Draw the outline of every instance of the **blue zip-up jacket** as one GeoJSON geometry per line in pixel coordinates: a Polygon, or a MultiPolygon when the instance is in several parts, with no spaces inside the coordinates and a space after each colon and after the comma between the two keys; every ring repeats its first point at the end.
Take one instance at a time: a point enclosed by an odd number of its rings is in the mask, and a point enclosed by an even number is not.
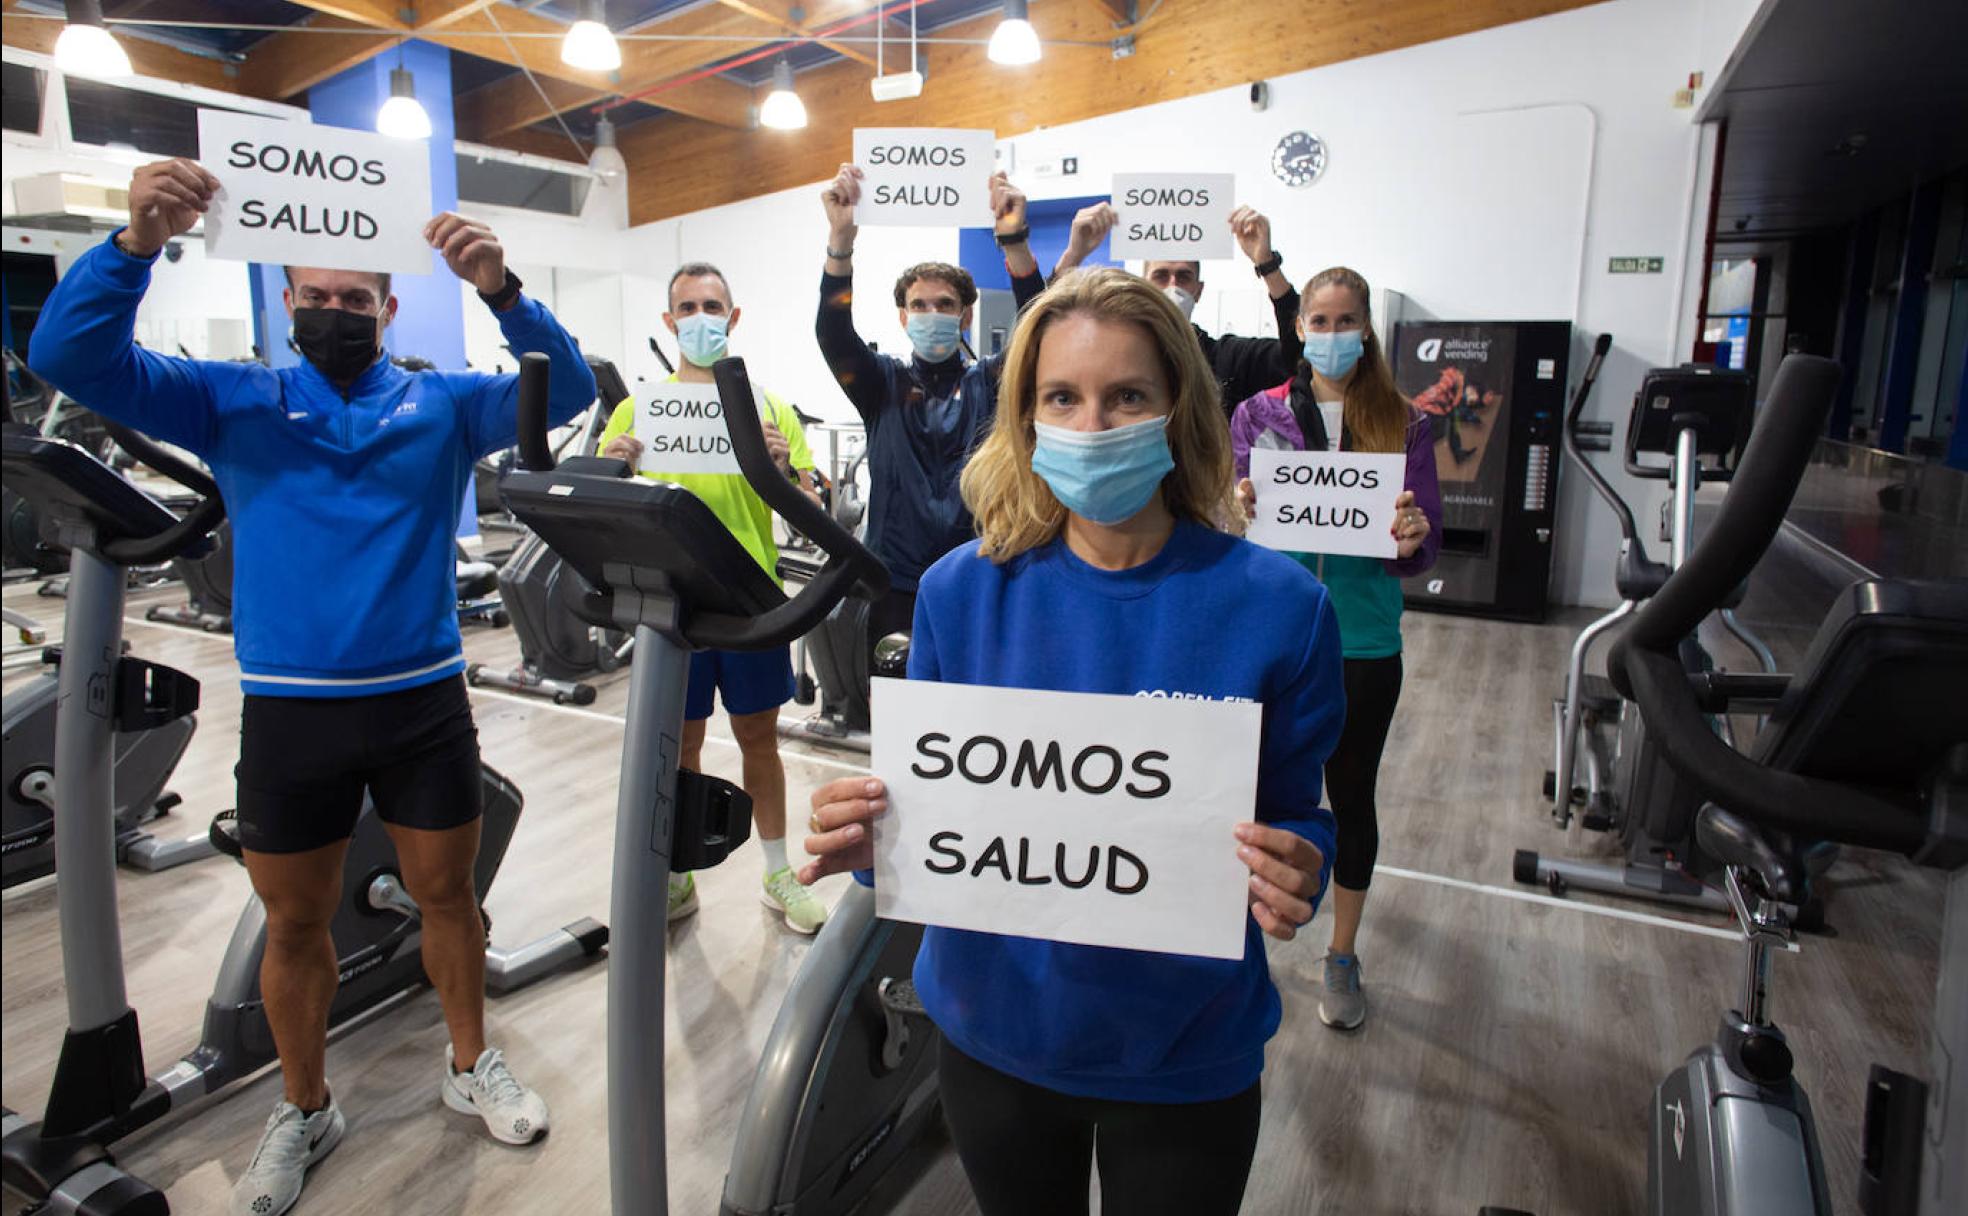
{"type": "MultiPolygon", "coordinates": [[[[1106,572],[1084,563],[1059,539],[1000,565],[980,557],[976,540],[938,561],[921,580],[910,651],[909,678],[1001,687],[1259,702],[1263,708],[1254,819],[1304,836],[1323,853],[1322,894],[1335,852],[1335,818],[1319,806],[1324,763],[1337,744],[1345,710],[1339,628],[1325,591],[1309,572],[1286,556],[1185,521],[1153,559],[1133,569],[1106,572]]],[[[945,928],[927,929],[913,974],[931,1018],[959,1049],[994,1068],[1056,1092],[1103,1099],[1170,1103],[1210,1101],[1239,1094],[1259,1079],[1265,1044],[1280,1024],[1281,1001],[1269,975],[1261,930],[1246,912],[1246,953],[1237,961],[1079,945],[945,928]]],[[[1238,847],[1226,832],[1223,849],[1238,847]]]]}
{"type": "MultiPolygon", "coordinates": [[[[149,263],[120,251],[111,239],[79,258],[50,296],[32,335],[31,368],[89,409],[196,453],[211,468],[233,524],[235,649],[246,694],[294,697],[352,697],[398,691],[456,675],[465,667],[456,613],[454,540],[459,512],[477,458],[515,444],[517,376],[459,372],[406,373],[381,357],[344,393],[308,364],[276,371],[259,365],[170,358],[139,348],[133,341],[136,312],[149,282],[149,263]]],[[[558,425],[593,401],[596,385],[575,341],[540,303],[525,297],[497,318],[513,352],[546,352],[552,359],[549,417],[558,425]]]]}
{"type": "MultiPolygon", "coordinates": [[[[913,355],[907,360],[871,350],[854,329],[851,311],[853,278],[823,273],[815,336],[830,370],[864,422],[870,479],[866,545],[888,567],[895,590],[914,591],[921,573],[938,559],[975,535],[974,522],[960,495],[959,480],[962,468],[993,425],[1003,353],[966,365],[960,353],[933,365],[913,355]]],[[[1012,278],[1015,300],[1021,309],[1045,287],[1041,274],[1012,278]]]]}

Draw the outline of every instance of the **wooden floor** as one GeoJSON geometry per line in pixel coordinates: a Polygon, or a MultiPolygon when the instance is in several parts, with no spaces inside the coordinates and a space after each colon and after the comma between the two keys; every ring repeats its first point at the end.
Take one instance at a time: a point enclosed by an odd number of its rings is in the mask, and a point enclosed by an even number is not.
{"type": "MultiPolygon", "coordinates": [[[[1661,1074],[1707,1036],[1737,987],[1739,949],[1715,919],[1589,896],[1556,901],[1510,881],[1515,848],[1582,857],[1602,846],[1552,829],[1535,796],[1547,762],[1549,702],[1580,615],[1540,628],[1416,614],[1407,618],[1407,681],[1382,774],[1382,859],[1360,944],[1371,1015],[1358,1033],[1333,1033],[1316,1020],[1325,925],[1270,951],[1286,1018],[1269,1051],[1262,1136],[1244,1210],[1251,1214],[1470,1214],[1486,1202],[1552,1215],[1610,1216],[1641,1211],[1651,1090],[1661,1074]]],[[[425,991],[339,1038],[329,1049],[330,1078],[351,1121],[348,1141],[313,1173],[299,1213],[600,1213],[607,1207],[603,1032],[606,975],[598,965],[490,1004],[491,1038],[553,1105],[554,1133],[533,1149],[506,1149],[437,1101],[444,1040],[436,999],[425,991]]],[[[1819,1115],[1830,1181],[1841,1212],[1853,1211],[1865,1067],[1923,1068],[1939,950],[1940,884],[1894,859],[1850,852],[1834,869],[1833,936],[1811,937],[1775,963],[1774,1002],[1819,1115]]],[[[703,909],[672,935],[667,1040],[671,1195],[676,1212],[715,1212],[739,1107],[776,1006],[808,947],[758,905],[759,852],[755,844],[701,879],[703,909]]],[[[605,919],[625,676],[615,676],[590,711],[474,693],[485,758],[527,791],[526,811],[489,904],[499,941],[511,945],[585,915],[605,919]]],[[[220,857],[159,875],[119,872],[128,984],[155,1071],[194,1045],[206,987],[248,884],[241,868],[220,857]]],[[[64,1019],[52,878],[9,891],[0,903],[0,1094],[11,1109],[40,1111],[64,1019]]],[[[168,1190],[176,1213],[220,1213],[279,1089],[269,1075],[182,1122],[133,1138],[118,1153],[127,1167],[168,1190]]],[[[158,590],[133,598],[128,635],[143,656],[182,667],[205,682],[198,734],[172,785],[185,798],[177,830],[202,833],[208,814],[230,805],[240,699],[228,641],[142,621],[142,607],[177,594],[158,590]]],[[[931,1216],[975,1211],[947,1146],[907,1193],[898,1210],[931,1216]]],[[[796,823],[807,792],[855,758],[787,750],[796,823]]],[[[496,663],[517,657],[510,632],[468,632],[471,656],[496,663]]],[[[7,588],[6,603],[39,616],[58,634],[60,601],[35,598],[29,585],[7,588]]],[[[738,753],[715,721],[706,764],[735,781],[738,753]]]]}

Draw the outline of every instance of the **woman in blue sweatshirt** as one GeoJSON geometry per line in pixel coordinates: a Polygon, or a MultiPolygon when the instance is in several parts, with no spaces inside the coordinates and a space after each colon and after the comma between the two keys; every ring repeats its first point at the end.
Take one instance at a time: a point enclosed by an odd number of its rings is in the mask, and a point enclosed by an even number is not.
{"type": "MultiPolygon", "coordinates": [[[[962,489],[982,536],[934,564],[921,579],[910,661],[910,678],[1028,689],[1256,701],[1264,705],[1255,815],[1224,842],[1251,870],[1245,955],[1237,962],[930,928],[914,970],[920,997],[944,1035],[940,1074],[943,1102],[968,1176],[986,1216],[1087,1212],[1089,1170],[1097,1157],[1107,1211],[1201,1216],[1238,1210],[1257,1137],[1264,1044],[1280,1024],[1280,1000],[1268,974],[1261,933],[1288,940],[1312,917],[1327,880],[1335,825],[1319,804],[1322,769],[1344,717],[1338,625],[1322,587],[1300,564],[1219,531],[1233,504],[1230,441],[1212,375],[1178,310],[1148,283],[1119,271],[1097,269],[1062,278],[1024,313],[1010,346],[993,431],[963,472],[962,489]]],[[[805,880],[873,865],[867,820],[887,809],[880,780],[856,778],[831,783],[814,794],[805,880]]]]}

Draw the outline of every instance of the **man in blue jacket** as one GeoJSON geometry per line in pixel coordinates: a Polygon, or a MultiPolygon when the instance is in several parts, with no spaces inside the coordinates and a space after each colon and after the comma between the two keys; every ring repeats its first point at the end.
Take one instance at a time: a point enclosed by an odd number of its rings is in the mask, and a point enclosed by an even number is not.
{"type": "MultiPolygon", "coordinates": [[[[993,425],[1002,353],[975,361],[965,360],[960,337],[970,326],[978,291],[968,270],[942,262],[923,262],[904,271],[894,286],[895,307],[913,348],[909,360],[874,351],[856,332],[852,315],[854,219],[864,174],[859,167],[845,163],[821,194],[829,229],[815,334],[830,371],[864,422],[870,479],[867,545],[890,571],[891,592],[870,606],[867,644],[912,626],[918,577],[941,556],[971,539],[975,528],[958,492],[958,478],[967,459],[993,425]]],[[[1020,309],[1044,289],[1044,281],[1030,247],[1026,197],[1000,172],[988,182],[994,229],[1020,309]]]]}
{"type": "MultiPolygon", "coordinates": [[[[196,162],[177,158],[137,169],[130,187],[130,224],[76,262],[50,297],[32,336],[30,366],[88,407],[197,454],[209,465],[229,507],[236,555],[235,644],[244,698],[237,779],[240,834],[253,887],[265,906],[268,936],[260,980],[286,1089],[231,1200],[234,1216],[274,1216],[296,1203],[307,1168],[334,1148],[346,1126],[325,1079],[326,1018],[338,980],[330,923],[340,897],[343,856],[366,789],[396,846],[407,887],[422,909],[423,963],[441,999],[451,1041],[440,1094],[450,1108],[482,1119],[501,1142],[528,1144],[547,1130],[548,1108],[485,1042],[483,1011],[484,932],[474,890],[481,793],[476,733],[462,678],[464,663],[455,612],[453,533],[475,459],[515,444],[517,377],[460,372],[405,373],[390,362],[381,341],[398,308],[387,275],[289,266],[284,297],[305,363],[288,369],[163,357],[133,343],[134,322],[157,252],[205,213],[219,182],[196,162]]],[[[550,417],[565,422],[593,399],[597,388],[576,344],[541,304],[522,295],[495,234],[476,221],[449,212],[431,219],[423,234],[454,274],[476,286],[514,351],[551,355],[550,417]]]]}

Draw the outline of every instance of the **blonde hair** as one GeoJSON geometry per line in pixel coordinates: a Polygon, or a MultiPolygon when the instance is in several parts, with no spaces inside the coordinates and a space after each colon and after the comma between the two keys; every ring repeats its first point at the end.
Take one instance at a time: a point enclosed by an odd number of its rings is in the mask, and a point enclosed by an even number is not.
{"type": "Polygon", "coordinates": [[[1412,406],[1399,392],[1372,321],[1369,284],[1358,272],[1344,266],[1321,271],[1307,282],[1301,294],[1307,302],[1318,289],[1334,285],[1353,292],[1359,300],[1364,323],[1363,350],[1355,372],[1345,386],[1342,425],[1351,440],[1350,450],[1365,452],[1404,452],[1412,406]]]}
{"type": "Polygon", "coordinates": [[[1172,401],[1166,432],[1175,466],[1158,488],[1171,514],[1214,528],[1239,515],[1231,509],[1233,465],[1229,435],[1215,379],[1191,326],[1163,293],[1139,277],[1114,268],[1091,268],[1065,274],[1027,307],[1017,324],[1001,375],[996,416],[991,431],[963,470],[960,489],[982,538],[981,554],[1000,564],[1052,540],[1061,532],[1068,512],[1033,468],[1038,355],[1046,331],[1065,316],[1082,315],[1139,326],[1153,342],[1172,401]]]}

